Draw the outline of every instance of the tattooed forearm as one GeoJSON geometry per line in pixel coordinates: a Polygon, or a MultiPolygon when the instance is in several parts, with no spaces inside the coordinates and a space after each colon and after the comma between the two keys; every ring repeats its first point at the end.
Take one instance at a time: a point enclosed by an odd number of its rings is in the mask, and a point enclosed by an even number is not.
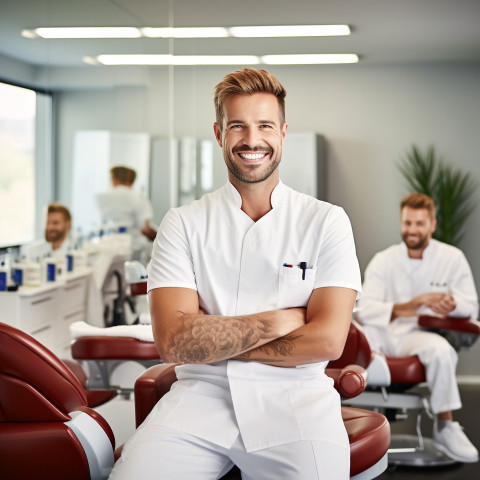
{"type": "Polygon", "coordinates": [[[263,339],[267,338],[272,329],[270,322],[264,319],[241,317],[232,317],[228,318],[213,316],[203,316],[199,317],[189,316],[184,319],[184,325],[181,332],[173,336],[167,348],[169,356],[177,361],[185,363],[210,363],[228,359],[255,346],[263,339]]]}
{"type": "Polygon", "coordinates": [[[275,340],[239,355],[235,358],[242,360],[253,360],[261,362],[281,362],[286,360],[274,357],[285,357],[292,356],[296,341],[303,336],[301,335],[288,335],[275,340]],[[259,358],[260,353],[268,356],[265,358],[259,358]]]}

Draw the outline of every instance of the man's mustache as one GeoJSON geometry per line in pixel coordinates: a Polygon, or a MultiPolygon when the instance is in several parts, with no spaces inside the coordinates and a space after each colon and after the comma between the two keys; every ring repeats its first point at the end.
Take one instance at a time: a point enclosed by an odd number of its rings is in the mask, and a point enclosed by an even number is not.
{"type": "Polygon", "coordinates": [[[232,151],[233,153],[248,152],[253,152],[272,153],[273,151],[272,147],[266,146],[258,146],[252,147],[248,145],[244,144],[245,145],[238,146],[233,148],[232,151]]]}

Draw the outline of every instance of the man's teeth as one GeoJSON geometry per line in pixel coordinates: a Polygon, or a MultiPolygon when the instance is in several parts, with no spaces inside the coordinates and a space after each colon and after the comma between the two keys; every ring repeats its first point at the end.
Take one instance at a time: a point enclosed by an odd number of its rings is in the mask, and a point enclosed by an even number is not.
{"type": "Polygon", "coordinates": [[[262,158],[265,156],[265,153],[260,153],[250,154],[240,153],[239,155],[243,158],[245,159],[254,160],[262,158]]]}

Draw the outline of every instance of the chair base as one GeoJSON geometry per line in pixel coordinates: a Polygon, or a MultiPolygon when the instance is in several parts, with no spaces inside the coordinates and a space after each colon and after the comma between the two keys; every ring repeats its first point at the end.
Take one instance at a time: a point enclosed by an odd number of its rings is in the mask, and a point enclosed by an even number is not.
{"type": "Polygon", "coordinates": [[[451,465],[457,462],[446,455],[435,448],[431,438],[423,438],[423,448],[419,443],[419,438],[414,435],[401,435],[397,434],[391,436],[390,447],[388,451],[388,462],[390,466],[434,467],[451,465]]]}

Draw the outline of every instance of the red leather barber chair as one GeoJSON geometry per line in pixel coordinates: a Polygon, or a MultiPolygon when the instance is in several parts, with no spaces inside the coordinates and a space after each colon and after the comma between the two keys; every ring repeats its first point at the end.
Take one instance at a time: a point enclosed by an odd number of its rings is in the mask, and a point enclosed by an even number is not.
{"type": "Polygon", "coordinates": [[[114,463],[115,440],[111,428],[99,414],[87,406],[87,399],[83,386],[69,368],[50,351],[34,339],[22,331],[4,323],[0,323],[0,479],[5,480],[34,479],[39,480],[106,480],[114,463]]]}
{"type": "MultiPolygon", "coordinates": [[[[33,479],[40,480],[106,480],[113,466],[115,442],[113,432],[103,417],[87,406],[87,399],[83,386],[69,368],[49,350],[27,334],[11,326],[0,322],[0,479],[5,480],[33,479]]],[[[390,437],[389,425],[384,416],[374,412],[343,406],[342,411],[351,446],[351,471],[353,480],[362,480],[375,478],[387,467],[386,453],[390,437]]],[[[175,378],[174,366],[161,364],[144,371],[135,386],[136,416],[137,424],[141,423],[156,402],[170,387],[175,378]]],[[[343,370],[329,370],[329,374],[334,378],[339,391],[345,398],[357,394],[365,387],[365,371],[358,366],[351,366],[343,370]]],[[[233,470],[225,479],[240,478],[238,470],[233,470]]],[[[121,449],[116,449],[115,458],[119,456],[121,449]]]]}
{"type": "MultiPolygon", "coordinates": [[[[387,467],[387,451],[390,440],[390,430],[388,422],[384,416],[376,412],[350,407],[342,407],[342,414],[350,442],[351,452],[351,464],[350,469],[351,479],[358,480],[373,479],[382,473],[387,467]]],[[[137,427],[141,424],[153,407],[163,395],[169,391],[172,384],[176,381],[175,364],[162,364],[152,367],[145,371],[137,380],[135,384],[135,401],[136,421],[137,427]]],[[[366,373],[364,369],[355,365],[350,365],[343,369],[327,369],[327,374],[334,379],[336,388],[343,398],[351,398],[359,394],[364,390],[366,382],[366,373]]],[[[235,467],[221,480],[241,480],[240,471],[235,467]]]]}
{"type": "MultiPolygon", "coordinates": [[[[426,381],[424,368],[417,356],[397,357],[386,357],[377,353],[372,353],[364,334],[352,323],[343,355],[336,362],[330,362],[329,366],[340,367],[350,363],[353,357],[364,359],[358,363],[367,369],[368,379],[366,391],[354,399],[345,400],[344,404],[367,408],[372,408],[385,414],[389,421],[407,419],[409,411],[417,411],[416,435],[392,434],[388,458],[390,465],[419,466],[429,467],[449,465],[456,462],[434,447],[432,439],[423,436],[421,430],[421,421],[423,412],[433,419],[429,408],[428,395],[408,391],[414,387],[426,381]]],[[[442,334],[457,351],[468,348],[474,343],[480,334],[480,323],[475,320],[463,318],[420,316],[418,322],[421,327],[442,334]]]]}

